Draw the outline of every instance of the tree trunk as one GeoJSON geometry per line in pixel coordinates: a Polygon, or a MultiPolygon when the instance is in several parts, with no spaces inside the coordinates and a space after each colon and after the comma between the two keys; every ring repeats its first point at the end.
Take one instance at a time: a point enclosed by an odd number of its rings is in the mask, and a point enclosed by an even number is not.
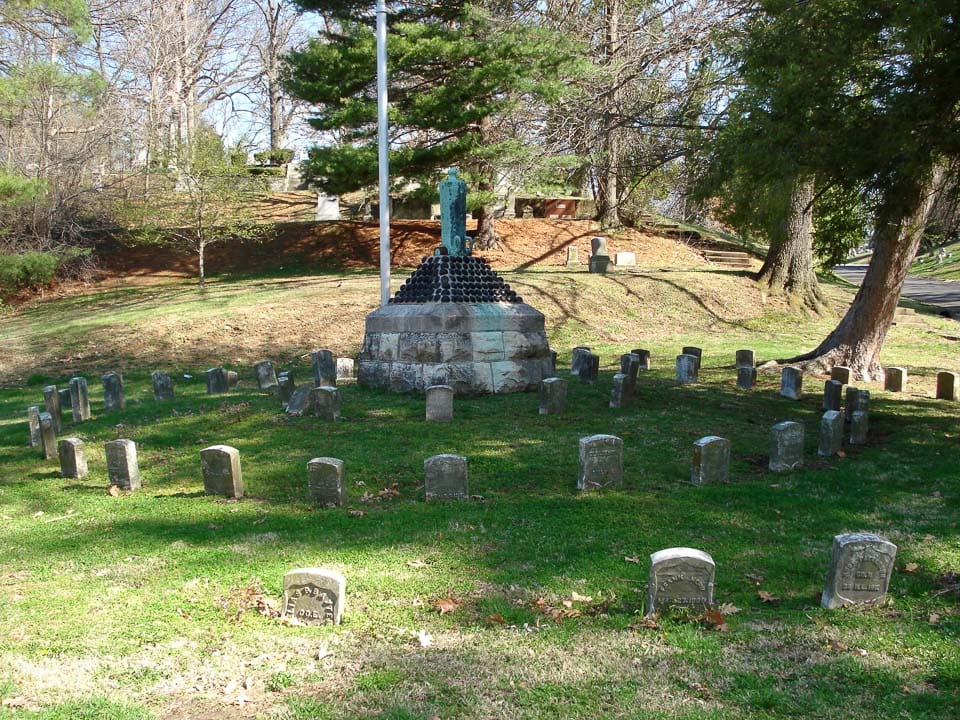
{"type": "Polygon", "coordinates": [[[620,68],[622,51],[619,21],[622,10],[622,0],[606,0],[605,10],[606,32],[604,53],[606,66],[610,69],[609,88],[605,95],[606,106],[603,113],[603,163],[598,172],[599,195],[598,200],[598,220],[604,229],[621,227],[618,209],[619,141],[619,118],[621,93],[620,68]]]}
{"type": "Polygon", "coordinates": [[[803,362],[806,368],[826,372],[835,365],[849,366],[853,376],[866,381],[883,379],[883,371],[879,361],[880,352],[893,319],[903,284],[920,242],[935,196],[943,177],[942,169],[937,168],[925,177],[912,178],[885,192],[873,237],[873,254],[862,284],[852,304],[838,325],[817,348],[810,352],[784,362],[803,362]]]}
{"type": "Polygon", "coordinates": [[[757,279],[764,291],[793,296],[803,304],[816,310],[822,307],[822,298],[813,264],[813,202],[815,189],[813,177],[798,178],[791,187],[789,204],[782,221],[774,233],[767,257],[757,279]]]}
{"type": "Polygon", "coordinates": [[[500,237],[494,226],[494,218],[490,208],[486,206],[481,206],[477,212],[477,231],[473,243],[474,248],[480,250],[490,250],[495,248],[499,245],[500,237]]]}
{"type": "Polygon", "coordinates": [[[205,289],[205,243],[200,243],[198,246],[198,273],[199,285],[201,289],[205,289]]]}

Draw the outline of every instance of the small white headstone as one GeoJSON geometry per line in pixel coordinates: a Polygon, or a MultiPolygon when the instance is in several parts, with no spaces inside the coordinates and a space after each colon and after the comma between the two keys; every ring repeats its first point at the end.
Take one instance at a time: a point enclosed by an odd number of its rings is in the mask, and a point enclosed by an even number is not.
{"type": "Polygon", "coordinates": [[[283,583],[282,617],[296,623],[301,623],[305,625],[340,624],[345,606],[345,578],[340,572],[319,568],[298,568],[284,574],[283,583]]]}
{"type": "Polygon", "coordinates": [[[671,608],[686,608],[697,612],[701,612],[712,605],[715,573],[715,563],[710,555],[700,550],[683,547],[677,547],[659,551],[650,555],[650,564],[646,610],[647,615],[665,611],[671,608]]]}

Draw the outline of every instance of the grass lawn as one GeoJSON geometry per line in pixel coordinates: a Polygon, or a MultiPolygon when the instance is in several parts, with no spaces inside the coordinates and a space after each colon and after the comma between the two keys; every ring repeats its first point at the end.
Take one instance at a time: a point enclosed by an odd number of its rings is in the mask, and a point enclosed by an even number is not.
{"type": "Polygon", "coordinates": [[[736,273],[645,270],[604,278],[577,271],[505,272],[507,281],[543,313],[564,367],[575,344],[587,343],[600,353],[603,373],[595,386],[571,381],[565,415],[539,417],[536,394],[455,399],[455,424],[425,423],[423,398],[343,386],[343,417],[338,423],[282,415],[276,398],[256,392],[252,363],[274,356],[302,382],[310,374],[303,355],[316,346],[355,354],[362,335],[362,316],[377,301],[376,278],[364,273],[220,279],[203,295],[186,283],[115,289],[31,305],[0,319],[3,388],[0,398],[0,718],[696,718],[955,718],[960,708],[960,497],[958,404],[932,399],[936,369],[960,370],[950,322],[934,316],[891,330],[883,362],[910,367],[908,393],[892,394],[872,386],[870,442],[829,460],[816,455],[823,378],[807,377],[801,402],[779,397],[779,372],[763,373],[751,393],[735,389],[734,351],[752,346],[763,361],[810,349],[834,323],[851,294],[839,284],[826,287],[836,310],[821,318],[761,298],[750,282],[736,273]],[[900,546],[886,605],[829,611],[819,608],[833,535],[852,531],[876,532],[900,546]],[[649,554],[674,545],[710,552],[717,564],[715,598],[726,625],[681,616],[643,620],[649,554]],[[27,446],[26,406],[41,403],[44,383],[63,385],[76,372],[90,379],[94,419],[64,431],[85,441],[91,473],[81,481],[60,478],[58,465],[27,446]],[[285,571],[301,566],[326,566],[347,576],[346,613],[340,627],[294,627],[273,616],[285,571]],[[596,494],[576,493],[577,440],[598,432],[624,438],[624,488],[596,494]],[[203,495],[198,450],[215,443],[239,447],[247,496],[238,503],[203,495]],[[423,502],[423,460],[444,451],[468,457],[471,502],[423,502]],[[727,485],[688,486],[693,441],[714,433],[732,440],[731,480],[727,485]],[[345,460],[348,506],[323,510],[307,501],[306,462],[317,455],[345,460]],[[803,469],[778,476],[767,471],[770,426],[788,418],[805,424],[807,453],[803,469]],[[109,494],[102,445],[118,436],[137,441],[143,490],[109,494]],[[635,406],[614,411],[607,404],[618,355],[636,347],[652,349],[654,369],[641,375],[635,406]],[[673,359],[683,344],[705,348],[699,384],[679,388],[673,381],[673,359]],[[98,374],[114,367],[124,370],[128,408],[105,414],[98,374]],[[241,372],[242,384],[226,396],[206,396],[202,370],[216,361],[241,372]],[[154,403],[148,374],[155,369],[176,372],[176,401],[154,403]]]}
{"type": "Polygon", "coordinates": [[[948,257],[938,262],[937,258],[938,250],[918,255],[910,269],[911,274],[925,275],[942,280],[960,280],[960,241],[945,245],[942,249],[948,253],[948,257]]]}

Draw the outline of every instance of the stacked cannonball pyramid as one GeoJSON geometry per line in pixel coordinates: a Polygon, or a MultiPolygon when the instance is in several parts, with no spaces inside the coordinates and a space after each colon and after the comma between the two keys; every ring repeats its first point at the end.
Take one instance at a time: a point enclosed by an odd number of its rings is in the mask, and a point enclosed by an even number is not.
{"type": "Polygon", "coordinates": [[[523,303],[522,299],[492,270],[485,259],[473,256],[454,256],[441,255],[424,257],[422,262],[389,302],[394,303],[458,302],[465,303],[481,303],[494,302],[523,303]]]}

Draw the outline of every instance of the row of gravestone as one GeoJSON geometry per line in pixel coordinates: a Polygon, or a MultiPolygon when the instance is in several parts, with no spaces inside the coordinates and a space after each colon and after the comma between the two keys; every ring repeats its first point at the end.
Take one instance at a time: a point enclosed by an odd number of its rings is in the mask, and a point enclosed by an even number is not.
{"type": "MultiPolygon", "coordinates": [[[[876,605],[885,600],[895,563],[897,546],[882,537],[867,533],[847,533],[834,536],[826,580],[821,597],[821,607],[831,609],[853,605],[876,605]]],[[[709,554],[701,550],[685,547],[675,547],[658,551],[650,555],[645,612],[648,617],[680,610],[701,613],[713,606],[716,572],[716,563],[709,554]]],[[[320,568],[299,568],[284,574],[281,616],[294,623],[312,625],[341,622],[345,606],[346,580],[340,572],[320,568]]]]}

